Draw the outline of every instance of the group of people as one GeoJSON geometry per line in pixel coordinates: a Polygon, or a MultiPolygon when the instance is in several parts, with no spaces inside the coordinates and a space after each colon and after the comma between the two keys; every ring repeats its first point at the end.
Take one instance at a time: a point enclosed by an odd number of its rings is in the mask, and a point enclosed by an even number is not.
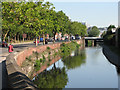
{"type": "MultiPolygon", "coordinates": [[[[13,52],[13,45],[11,43],[8,48],[8,52],[11,53],[13,52]]],[[[46,38],[45,40],[45,44],[48,44],[48,40],[46,38]]]]}

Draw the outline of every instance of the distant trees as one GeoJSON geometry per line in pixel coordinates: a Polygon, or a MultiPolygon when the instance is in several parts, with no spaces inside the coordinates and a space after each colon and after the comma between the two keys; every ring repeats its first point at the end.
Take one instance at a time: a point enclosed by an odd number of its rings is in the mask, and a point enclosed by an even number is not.
{"type": "Polygon", "coordinates": [[[97,37],[98,36],[100,32],[98,28],[95,26],[93,26],[91,30],[88,32],[88,36],[91,37],[97,37]]]}
{"type": "Polygon", "coordinates": [[[106,34],[103,35],[104,41],[106,44],[115,45],[115,33],[112,33],[112,29],[117,28],[113,25],[110,25],[107,29],[107,30],[106,34]]]}
{"type": "Polygon", "coordinates": [[[70,33],[74,35],[86,36],[85,35],[87,34],[86,29],[87,31],[87,27],[81,23],[76,21],[70,23],[69,32],[70,33]]]}

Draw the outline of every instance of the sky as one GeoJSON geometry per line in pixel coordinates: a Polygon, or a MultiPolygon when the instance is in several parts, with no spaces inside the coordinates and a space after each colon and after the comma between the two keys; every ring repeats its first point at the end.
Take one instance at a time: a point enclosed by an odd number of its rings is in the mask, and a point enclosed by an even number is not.
{"type": "Polygon", "coordinates": [[[116,26],[118,26],[118,0],[103,0],[105,1],[101,0],[83,0],[85,1],[81,0],[46,0],[54,4],[55,8],[56,11],[60,11],[61,10],[73,21],[85,22],[91,26],[103,27],[107,27],[112,24],[116,26]]]}

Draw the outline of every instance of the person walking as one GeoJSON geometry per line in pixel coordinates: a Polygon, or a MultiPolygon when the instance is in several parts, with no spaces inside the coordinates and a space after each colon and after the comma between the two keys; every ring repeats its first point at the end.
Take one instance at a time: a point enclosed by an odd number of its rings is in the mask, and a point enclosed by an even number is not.
{"type": "Polygon", "coordinates": [[[9,53],[12,53],[13,51],[13,46],[10,44],[8,48],[9,53]]]}
{"type": "Polygon", "coordinates": [[[46,37],[45,42],[45,44],[48,44],[48,41],[46,37]]]}

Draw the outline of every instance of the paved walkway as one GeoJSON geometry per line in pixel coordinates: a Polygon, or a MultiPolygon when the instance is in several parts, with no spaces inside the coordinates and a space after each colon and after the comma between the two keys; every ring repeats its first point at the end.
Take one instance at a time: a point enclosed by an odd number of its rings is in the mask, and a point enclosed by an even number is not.
{"type": "Polygon", "coordinates": [[[4,54],[0,54],[0,63],[5,60],[6,60],[6,57],[10,54],[8,53],[2,53],[4,54]]]}
{"type": "MultiPolygon", "coordinates": [[[[24,42],[22,43],[15,43],[11,44],[14,46],[14,51],[19,51],[27,47],[32,47],[36,45],[32,42],[24,42]]],[[[0,51],[0,63],[5,60],[6,60],[6,57],[10,54],[8,52],[8,48],[2,48],[1,46],[0,51]]],[[[42,45],[42,43],[38,44],[41,45],[42,45]]]]}

